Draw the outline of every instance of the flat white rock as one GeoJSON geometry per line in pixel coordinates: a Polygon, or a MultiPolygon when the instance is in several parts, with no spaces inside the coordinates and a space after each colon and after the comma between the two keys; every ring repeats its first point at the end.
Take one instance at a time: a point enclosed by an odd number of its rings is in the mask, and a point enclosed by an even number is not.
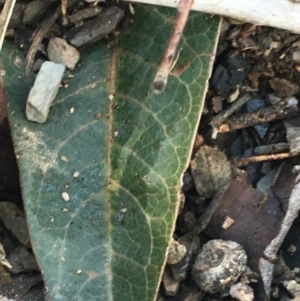
{"type": "Polygon", "coordinates": [[[47,61],[43,63],[35,81],[34,85],[31,90],[28,97],[26,107],[26,116],[28,120],[33,121],[40,123],[45,123],[49,112],[50,107],[58,92],[59,87],[65,71],[65,66],[61,64],[57,64],[52,62],[47,61]]]}

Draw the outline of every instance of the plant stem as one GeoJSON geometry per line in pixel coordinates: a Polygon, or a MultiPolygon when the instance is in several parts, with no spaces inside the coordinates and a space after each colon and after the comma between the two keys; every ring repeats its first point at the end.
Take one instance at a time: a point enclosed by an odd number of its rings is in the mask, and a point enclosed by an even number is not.
{"type": "Polygon", "coordinates": [[[153,84],[154,92],[158,94],[159,93],[163,92],[167,83],[168,76],[172,69],[174,60],[175,61],[177,48],[179,43],[190,12],[194,0],[180,0],[177,7],[178,11],[178,15],[176,21],[174,25],[173,32],[169,40],[168,45],[162,59],[156,75],[153,84]]]}

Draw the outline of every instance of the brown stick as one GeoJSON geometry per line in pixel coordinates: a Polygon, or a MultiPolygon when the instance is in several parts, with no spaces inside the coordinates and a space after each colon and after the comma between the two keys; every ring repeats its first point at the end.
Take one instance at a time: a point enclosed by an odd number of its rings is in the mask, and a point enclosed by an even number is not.
{"type": "Polygon", "coordinates": [[[179,43],[186,23],[194,0],[180,0],[177,7],[178,11],[178,15],[176,21],[174,25],[173,32],[169,40],[168,45],[164,54],[156,75],[153,84],[153,88],[155,93],[160,93],[164,90],[167,83],[168,76],[172,68],[173,64],[176,57],[176,51],[179,43]]]}
{"type": "Polygon", "coordinates": [[[219,127],[226,119],[237,111],[246,103],[251,99],[251,96],[247,93],[242,96],[234,101],[232,105],[228,108],[212,118],[211,125],[214,127],[219,127]]]}
{"type": "Polygon", "coordinates": [[[263,145],[257,146],[254,150],[254,154],[257,155],[265,155],[279,153],[289,151],[289,147],[288,143],[282,142],[283,143],[271,144],[267,145],[263,145]]]}
{"type": "Polygon", "coordinates": [[[233,165],[236,167],[240,167],[245,165],[249,163],[258,162],[260,162],[272,160],[278,160],[288,158],[293,156],[289,153],[281,153],[279,154],[274,154],[258,156],[253,156],[249,157],[239,158],[233,160],[233,165]]]}
{"type": "Polygon", "coordinates": [[[273,106],[262,109],[261,110],[232,117],[226,121],[226,123],[221,124],[219,128],[219,133],[223,133],[244,128],[251,127],[256,125],[273,121],[291,117],[294,116],[299,115],[300,113],[298,106],[290,106],[286,103],[285,106],[273,106]]]}

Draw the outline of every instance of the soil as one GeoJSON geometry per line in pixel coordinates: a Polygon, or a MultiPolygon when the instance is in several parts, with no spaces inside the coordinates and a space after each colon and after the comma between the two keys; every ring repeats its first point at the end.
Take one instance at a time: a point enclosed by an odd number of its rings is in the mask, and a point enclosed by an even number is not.
{"type": "MultiPolygon", "coordinates": [[[[266,287],[262,287],[262,280],[259,274],[259,258],[266,258],[263,252],[277,234],[288,206],[296,175],[293,171],[293,166],[299,164],[297,145],[292,146],[292,141],[296,143],[298,124],[298,100],[300,96],[300,37],[287,31],[224,19],[209,89],[206,98],[205,107],[194,148],[191,167],[185,172],[182,190],[185,198],[185,203],[178,217],[174,237],[184,248],[180,249],[191,254],[183,274],[181,269],[186,258],[181,254],[180,260],[167,265],[157,300],[183,301],[192,300],[236,300],[228,294],[229,288],[219,292],[200,292],[193,279],[191,271],[198,252],[206,242],[215,239],[234,240],[252,255],[248,258],[252,271],[243,276],[243,283],[248,283],[258,300],[265,300],[266,287]],[[213,162],[220,160],[232,167],[232,176],[230,169],[226,174],[226,180],[217,180],[220,172],[210,161],[206,164],[211,167],[207,172],[210,185],[208,194],[198,191],[208,187],[207,182],[198,183],[197,173],[201,175],[201,171],[194,172],[192,168],[198,168],[194,162],[200,158],[204,148],[212,148],[205,151],[204,158],[213,153],[213,162]],[[230,107],[246,95],[246,101],[232,113],[230,117],[221,118],[230,107]],[[260,149],[272,144],[272,149],[263,153],[264,158],[258,158],[260,149]],[[273,180],[262,188],[262,180],[273,173],[273,180]],[[235,188],[236,182],[243,183],[244,190],[239,191],[235,188]],[[240,203],[245,201],[245,195],[252,203],[249,207],[244,203],[239,207],[240,203]],[[267,202],[262,193],[262,189],[268,190],[267,202]],[[226,211],[226,222],[223,226],[224,216],[219,214],[226,211]],[[281,144],[283,151],[273,151],[281,144]],[[240,220],[241,212],[246,212],[242,219],[240,220]],[[285,150],[288,141],[290,151],[285,150]],[[234,207],[229,201],[236,200],[234,207]],[[265,212],[272,212],[272,218],[265,212]]],[[[292,281],[298,281],[300,273],[300,217],[297,217],[278,252],[278,256],[274,262],[275,270],[271,279],[270,300],[292,300],[296,295],[286,285],[292,281]]],[[[22,201],[18,170],[7,121],[6,119],[0,127],[0,200],[12,202],[22,209],[22,201]]],[[[23,272],[11,276],[12,283],[0,285],[0,294],[15,300],[44,300],[44,289],[42,279],[38,271],[23,272]]],[[[23,13],[28,2],[18,3],[18,9],[13,17],[14,24],[7,35],[26,51],[30,48],[30,38],[38,22],[47,18],[47,11],[29,20],[26,26],[19,24],[17,14],[23,13]]],[[[19,246],[19,242],[0,220],[0,238],[7,255],[19,246]]],[[[51,28],[52,33],[60,31],[60,21],[56,21],[51,28]]],[[[32,64],[37,68],[36,60],[45,58],[40,52],[32,64]]],[[[84,8],[88,5],[80,2],[79,7],[84,8]]],[[[27,248],[28,254],[33,256],[32,250],[27,248]]]]}

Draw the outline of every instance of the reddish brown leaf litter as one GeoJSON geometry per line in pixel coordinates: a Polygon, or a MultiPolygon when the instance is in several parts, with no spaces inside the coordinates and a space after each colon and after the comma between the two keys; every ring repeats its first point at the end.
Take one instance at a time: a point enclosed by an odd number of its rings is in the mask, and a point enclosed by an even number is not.
{"type": "Polygon", "coordinates": [[[211,206],[216,206],[209,223],[204,231],[211,237],[227,240],[234,240],[243,246],[246,252],[249,257],[248,264],[253,270],[258,270],[258,259],[263,256],[263,252],[266,247],[275,236],[279,228],[281,220],[281,215],[279,205],[273,197],[269,197],[259,190],[244,182],[237,179],[232,181],[224,193],[217,198],[212,200],[211,206]],[[235,221],[229,228],[224,229],[222,226],[228,216],[235,221]]]}

